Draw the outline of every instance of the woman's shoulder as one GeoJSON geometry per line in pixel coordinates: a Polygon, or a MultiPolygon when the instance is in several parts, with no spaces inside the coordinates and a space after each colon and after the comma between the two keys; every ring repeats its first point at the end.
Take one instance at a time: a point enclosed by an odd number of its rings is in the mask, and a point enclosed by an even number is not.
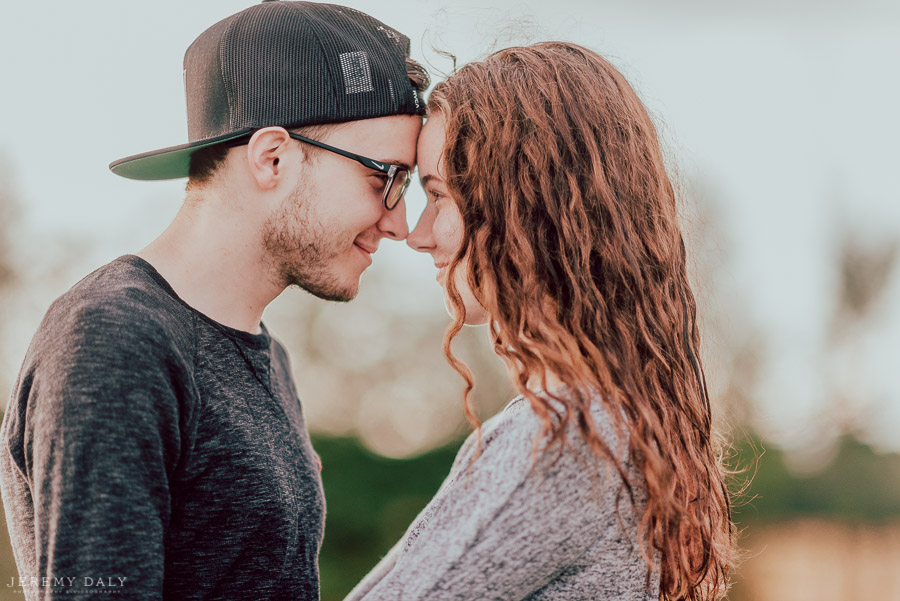
{"type": "Polygon", "coordinates": [[[495,418],[496,422],[491,424],[491,431],[494,437],[511,437],[519,439],[532,438],[543,438],[548,431],[548,426],[555,429],[560,419],[568,414],[563,436],[564,446],[577,450],[581,450],[588,446],[579,423],[585,423],[589,420],[598,437],[606,443],[617,457],[621,458],[627,450],[627,429],[624,418],[616,419],[615,409],[606,402],[600,393],[592,390],[582,391],[580,400],[576,393],[566,388],[556,388],[545,391],[536,392],[534,401],[522,395],[512,399],[495,418]],[[589,408],[589,414],[582,419],[575,410],[576,404],[579,400],[586,403],[589,408]]]}
{"type": "MultiPolygon", "coordinates": [[[[454,464],[454,472],[463,470],[474,462],[481,463],[483,468],[493,465],[506,471],[518,472],[522,475],[536,467],[537,459],[549,459],[556,465],[560,459],[566,459],[557,468],[569,464],[583,468],[586,463],[607,463],[608,460],[594,453],[577,425],[578,417],[571,413],[562,439],[554,443],[547,436],[547,422],[535,404],[541,404],[548,409],[549,424],[557,423],[553,413],[564,414],[566,406],[571,406],[576,397],[567,390],[555,390],[536,393],[537,400],[533,401],[522,395],[515,397],[499,412],[483,424],[479,440],[477,431],[471,434],[460,449],[454,464]]],[[[590,418],[597,433],[613,454],[617,461],[623,461],[627,452],[627,430],[623,424],[613,418],[612,410],[597,393],[589,393],[590,418]]]]}

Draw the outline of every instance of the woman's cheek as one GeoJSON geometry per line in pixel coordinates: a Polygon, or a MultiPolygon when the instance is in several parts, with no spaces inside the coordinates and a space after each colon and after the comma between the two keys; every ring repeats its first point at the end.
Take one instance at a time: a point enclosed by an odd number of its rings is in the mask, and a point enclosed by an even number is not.
{"type": "Polygon", "coordinates": [[[436,217],[433,230],[436,244],[443,250],[455,253],[460,247],[462,243],[462,223],[457,211],[452,211],[441,209],[436,217]]]}

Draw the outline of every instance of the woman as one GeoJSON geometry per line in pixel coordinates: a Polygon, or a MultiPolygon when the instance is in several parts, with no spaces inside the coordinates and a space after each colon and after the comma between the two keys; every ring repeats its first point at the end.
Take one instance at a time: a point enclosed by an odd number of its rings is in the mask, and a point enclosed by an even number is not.
{"type": "Polygon", "coordinates": [[[444,340],[445,354],[467,382],[466,413],[478,425],[467,401],[473,378],[449,347],[464,324],[488,324],[495,347],[520,395],[465,442],[445,483],[393,550],[351,594],[351,600],[505,599],[715,599],[724,595],[733,556],[733,534],[728,493],[711,428],[710,409],[699,359],[695,301],[687,279],[685,249],[677,221],[675,198],[652,122],[624,77],[599,55],[573,44],[547,43],[503,50],[467,66],[434,88],[429,101],[429,117],[418,140],[419,171],[429,202],[408,244],[433,256],[453,322],[444,340]]]}

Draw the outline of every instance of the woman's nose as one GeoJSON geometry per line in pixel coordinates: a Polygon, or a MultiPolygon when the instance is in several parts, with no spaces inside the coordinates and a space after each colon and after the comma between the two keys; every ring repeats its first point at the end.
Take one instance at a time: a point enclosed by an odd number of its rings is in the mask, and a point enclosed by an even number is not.
{"type": "Polygon", "coordinates": [[[412,232],[407,236],[407,244],[412,248],[420,252],[431,252],[435,247],[432,226],[434,221],[434,217],[428,207],[426,208],[412,232]]]}

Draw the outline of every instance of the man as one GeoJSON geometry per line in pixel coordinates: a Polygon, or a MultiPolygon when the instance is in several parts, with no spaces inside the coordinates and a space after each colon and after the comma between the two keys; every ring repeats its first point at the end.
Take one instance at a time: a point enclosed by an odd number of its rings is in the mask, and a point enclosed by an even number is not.
{"type": "Polygon", "coordinates": [[[316,455],[311,447],[285,351],[260,322],[264,308],[288,286],[297,285],[324,299],[351,300],[381,238],[402,239],[408,235],[402,196],[415,158],[415,145],[424,108],[418,93],[428,85],[423,69],[408,59],[409,39],[359,11],[332,5],[275,1],[253,6],[210,27],[188,48],[184,62],[190,143],[119,160],[110,166],[116,174],[135,179],[189,178],[185,203],[171,225],[142,252],[120,258],[87,276],[51,306],[29,348],[1,429],[0,484],[22,587],[27,599],[96,598],[96,593],[121,593],[126,599],[318,599],[317,555],[323,534],[324,504],[316,455]]]}

